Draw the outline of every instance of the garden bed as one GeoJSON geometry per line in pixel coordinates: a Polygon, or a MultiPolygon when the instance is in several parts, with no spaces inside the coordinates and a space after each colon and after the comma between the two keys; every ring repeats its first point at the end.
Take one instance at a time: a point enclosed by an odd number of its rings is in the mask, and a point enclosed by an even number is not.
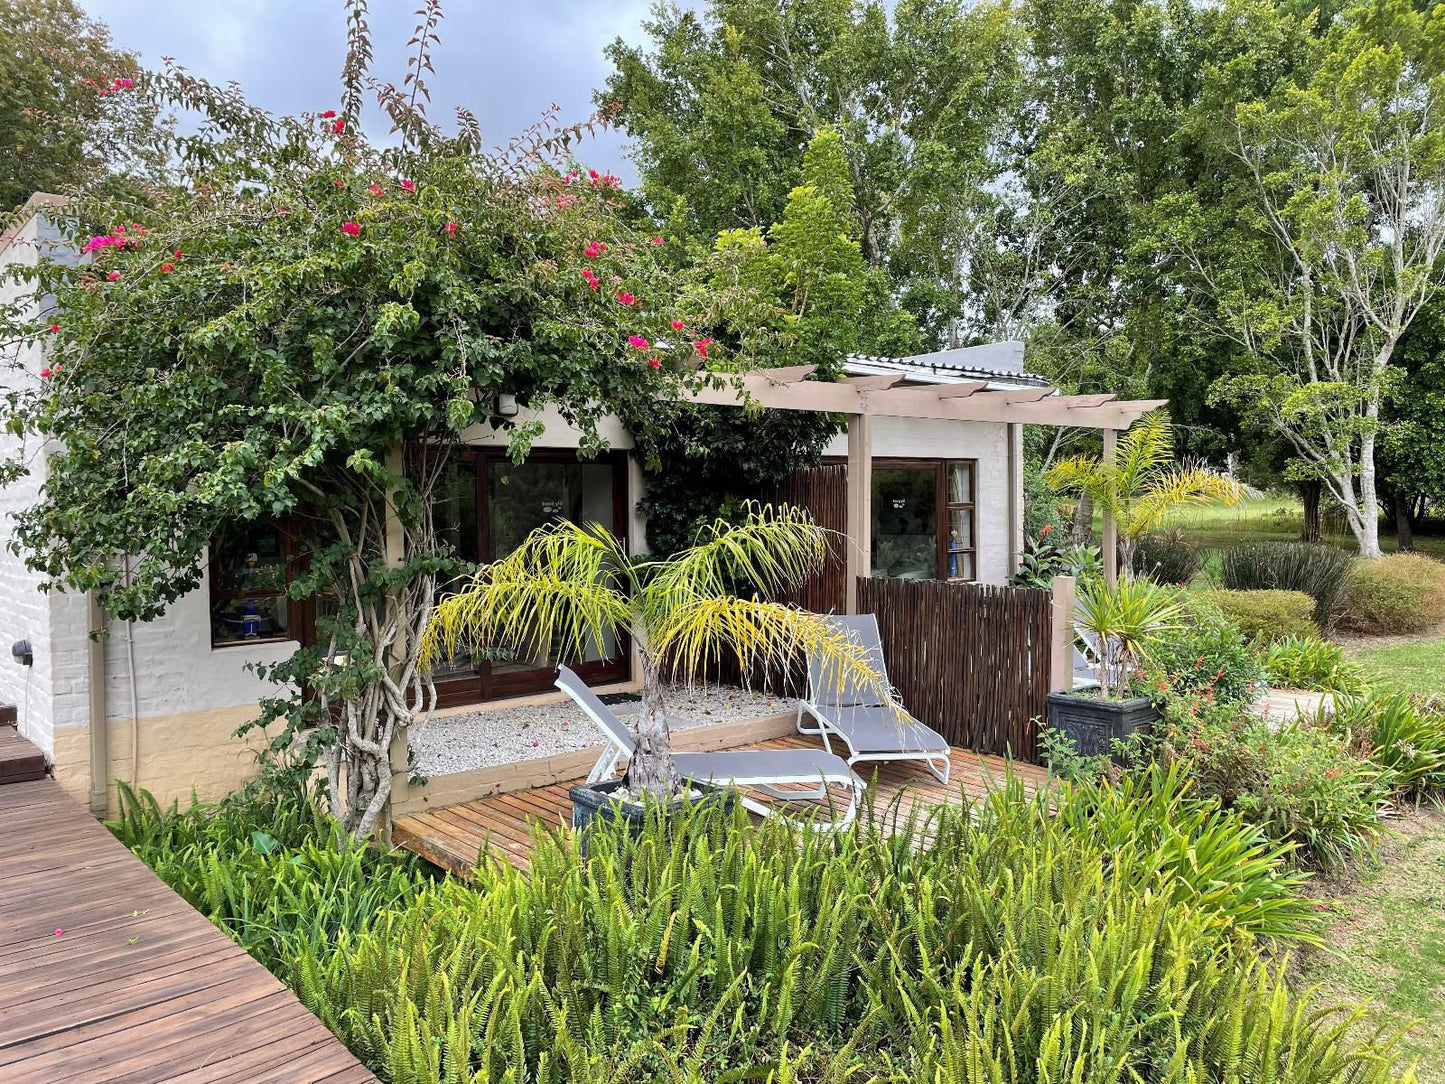
{"type": "MultiPolygon", "coordinates": [[[[411,728],[409,738],[419,772],[430,777],[548,757],[601,744],[603,736],[574,703],[569,700],[550,704],[527,703],[434,717],[411,728]]],[[[679,730],[770,715],[793,710],[797,701],[730,686],[671,686],[667,692],[668,720],[672,729],[679,730]]],[[[613,711],[626,723],[639,710],[636,699],[613,704],[613,711]]]]}

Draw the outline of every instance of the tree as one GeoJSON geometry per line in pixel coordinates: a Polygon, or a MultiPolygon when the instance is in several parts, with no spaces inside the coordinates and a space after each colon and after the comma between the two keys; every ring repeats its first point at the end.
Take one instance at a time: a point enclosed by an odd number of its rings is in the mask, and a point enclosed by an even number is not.
{"type": "Polygon", "coordinates": [[[744,668],[759,662],[785,667],[803,651],[861,687],[889,692],[861,644],[827,617],[754,595],[745,599],[733,593],[737,584],[750,585],[765,596],[797,584],[823,567],[828,551],[828,533],[801,510],[753,506],[737,525],[718,520],[700,534],[693,545],[667,558],[629,558],[622,543],[601,525],[560,524],[538,528],[510,555],[480,570],[461,591],[440,601],[423,645],[423,664],[477,645],[519,652],[525,657],[574,658],[629,634],[641,660],[643,680],[641,708],[631,733],[637,746],[627,768],[627,782],[634,794],[670,799],[681,783],[672,760],[662,675],[670,666],[690,675],[730,655],[744,668]]]}
{"type": "Polygon", "coordinates": [[[1114,463],[1095,456],[1080,456],[1055,464],[1047,473],[1047,480],[1058,490],[1087,497],[1099,511],[1113,515],[1118,525],[1120,557],[1126,578],[1133,577],[1134,551],[1139,539],[1159,526],[1167,515],[1183,506],[1212,503],[1237,504],[1244,496],[1243,487],[1233,479],[1203,468],[1175,466],[1171,428],[1166,413],[1157,410],[1140,419],[1118,442],[1114,463]]]}
{"type": "Polygon", "coordinates": [[[1007,5],[966,5],[959,0],[904,0],[890,9],[878,2],[777,3],[772,0],[713,0],[702,15],[661,4],[645,26],[652,50],[616,41],[607,51],[615,69],[596,101],[619,106],[619,123],[632,136],[644,194],[656,213],[707,240],[726,229],[766,227],[781,220],[791,192],[804,177],[804,149],[815,132],[826,127],[837,131],[849,174],[855,235],[866,265],[887,270],[895,288],[932,338],[943,334],[959,310],[958,275],[953,252],[938,248],[943,225],[990,177],[987,151],[1017,89],[1016,26],[1007,5]]]}
{"type": "Polygon", "coordinates": [[[115,47],[104,24],[89,18],[73,0],[0,0],[0,56],[7,58],[0,84],[0,213],[22,203],[35,191],[58,192],[116,175],[151,177],[157,167],[155,138],[158,111],[154,103],[133,91],[142,71],[134,54],[115,47]]]}
{"type": "Polygon", "coordinates": [[[1413,550],[1413,533],[1427,508],[1445,508],[1445,304],[1438,301],[1424,308],[1402,340],[1395,358],[1405,372],[1396,390],[1386,401],[1379,449],[1382,480],[1396,521],[1398,549],[1413,550]]]}
{"type": "MultiPolygon", "coordinates": [[[[814,134],[804,154],[802,183],[790,192],[780,220],[769,227],[723,231],[709,253],[700,253],[690,266],[706,274],[683,293],[700,299],[745,295],[755,304],[733,308],[742,323],[719,326],[713,333],[748,350],[762,364],[815,365],[821,379],[841,376],[846,353],[902,354],[917,349],[918,339],[911,317],[897,309],[882,272],[864,265],[852,215],[852,188],[840,135],[826,127],[814,134]]],[[[689,545],[696,532],[766,486],[819,461],[823,445],[840,427],[834,416],[809,412],[755,412],[732,408],[675,404],[651,407],[650,438],[638,443],[647,488],[641,508],[647,517],[649,545],[656,551],[671,552],[689,545]]]]}
{"type": "Polygon", "coordinates": [[[1308,78],[1286,78],[1268,99],[1242,104],[1235,113],[1234,152],[1247,169],[1231,213],[1245,225],[1221,248],[1206,216],[1183,214],[1174,239],[1217,302],[1216,324],[1260,361],[1263,371],[1227,377],[1216,384],[1210,399],[1258,413],[1323,482],[1344,511],[1363,557],[1379,557],[1379,501],[1376,450],[1383,402],[1401,375],[1394,355],[1410,324],[1445,282],[1445,145],[1439,137],[1445,113],[1445,22],[1396,0],[1344,12],[1319,45],[1319,60],[1308,78]]]}
{"type": "MultiPolygon", "coordinates": [[[[438,7],[425,4],[402,88],[373,80],[363,4],[350,6],[350,44],[337,107],[279,120],[175,67],[134,89],[204,117],[201,127],[170,144],[179,179],[139,202],[101,187],[79,193],[53,217],[82,259],[51,259],[19,274],[30,296],[0,314],[0,343],[11,349],[40,338],[49,349],[46,369],[22,374],[7,397],[5,423],[15,432],[55,443],[41,500],[17,517],[14,543],[54,587],[94,591],[113,616],[149,620],[201,582],[209,542],[224,525],[281,518],[307,541],[307,561],[288,588],[292,598],[316,603],[320,641],[263,672],[280,686],[254,725],[284,722],[276,748],[304,748],[294,773],[304,780],[319,757],[326,763],[331,810],[348,833],[367,835],[391,792],[390,739],[431,705],[431,687],[418,655],[438,587],[465,570],[435,531],[431,502],[452,445],[476,422],[511,428],[512,453],[522,457],[540,432],[495,414],[496,395],[509,392],[525,406],[553,405],[583,432],[583,455],[602,449],[597,419],[624,408],[645,421],[644,405],[747,362],[746,350],[691,345],[668,330],[679,297],[650,231],[639,232],[620,217],[614,178],[566,170],[561,160],[585,128],[538,127],[495,155],[482,154],[478,123],[463,110],[455,135],[441,133],[424,113],[438,7]],[[378,146],[357,129],[368,87],[394,125],[394,139],[378,146]],[[675,340],[665,357],[656,347],[666,334],[675,340]]],[[[704,298],[685,315],[703,329],[724,317],[704,298]]],[[[7,479],[28,468],[24,452],[4,466],[7,479]]]]}

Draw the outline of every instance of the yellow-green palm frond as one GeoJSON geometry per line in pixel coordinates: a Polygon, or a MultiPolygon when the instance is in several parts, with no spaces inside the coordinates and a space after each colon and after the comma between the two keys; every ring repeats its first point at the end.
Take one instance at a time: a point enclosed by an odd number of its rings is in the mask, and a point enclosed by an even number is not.
{"type": "Polygon", "coordinates": [[[663,561],[644,563],[639,570],[644,580],[641,602],[644,623],[651,627],[665,620],[669,613],[697,599],[728,595],[741,584],[766,596],[798,583],[824,566],[828,553],[830,532],[816,524],[804,508],[750,504],[744,522],[734,525],[720,519],[700,530],[693,546],[663,561]]]}
{"type": "Polygon", "coordinates": [[[842,682],[877,692],[885,700],[894,700],[885,677],[873,666],[867,651],[856,637],[826,616],[783,603],[730,596],[699,597],[673,611],[653,631],[653,650],[673,663],[680,672],[696,674],[727,657],[735,660],[745,669],[755,664],[785,668],[802,655],[817,659],[842,682]]]}
{"type": "Polygon", "coordinates": [[[429,667],[466,649],[483,648],[572,659],[603,647],[608,636],[627,632],[632,620],[626,562],[620,543],[604,527],[563,522],[534,530],[513,553],[483,568],[458,592],[440,600],[421,644],[422,666],[429,667]]]}
{"type": "Polygon", "coordinates": [[[1047,470],[1045,477],[1050,486],[1059,493],[1087,496],[1099,511],[1118,515],[1120,491],[1116,472],[1094,456],[1076,456],[1056,463],[1047,470]]]}
{"type": "Polygon", "coordinates": [[[1235,479],[1207,469],[1192,467],[1170,471],[1156,476],[1132,505],[1125,529],[1129,536],[1137,536],[1157,527],[1172,509],[1187,505],[1214,504],[1235,505],[1246,497],[1245,487],[1235,479]]]}
{"type": "Polygon", "coordinates": [[[1117,487],[1122,494],[1136,494],[1149,487],[1158,474],[1169,469],[1173,461],[1172,429],[1167,411],[1157,410],[1144,415],[1119,439],[1115,457],[1114,472],[1117,479],[1117,487]]]}

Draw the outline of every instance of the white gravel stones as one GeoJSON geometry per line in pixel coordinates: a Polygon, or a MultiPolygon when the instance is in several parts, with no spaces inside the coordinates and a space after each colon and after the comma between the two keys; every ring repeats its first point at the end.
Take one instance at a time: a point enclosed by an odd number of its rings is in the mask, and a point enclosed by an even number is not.
{"type": "MultiPolygon", "coordinates": [[[[411,728],[410,741],[421,775],[434,776],[540,758],[600,744],[603,739],[596,726],[569,700],[562,704],[522,705],[435,717],[411,728]]],[[[793,710],[796,701],[727,686],[670,687],[667,697],[668,721],[673,730],[746,719],[793,710]]],[[[611,706],[624,721],[639,709],[636,701],[611,706]]]]}

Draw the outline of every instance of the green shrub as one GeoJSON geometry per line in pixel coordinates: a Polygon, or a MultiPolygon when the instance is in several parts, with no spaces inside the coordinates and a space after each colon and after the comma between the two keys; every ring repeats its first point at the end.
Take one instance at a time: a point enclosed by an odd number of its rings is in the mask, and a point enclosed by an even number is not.
{"type": "Polygon", "coordinates": [[[1249,711],[1218,712],[1191,719],[1186,713],[1174,716],[1168,746],[1184,760],[1199,794],[1218,798],[1227,808],[1238,811],[1276,842],[1295,845],[1300,862],[1310,867],[1336,871],[1371,850],[1388,808],[1389,787],[1377,766],[1352,754],[1346,744],[1323,729],[1307,724],[1292,723],[1276,731],[1249,711]]]}
{"type": "Polygon", "coordinates": [[[1138,538],[1132,558],[1132,570],[1136,576],[1143,576],[1161,585],[1187,585],[1199,571],[1202,563],[1202,557],[1198,550],[1183,540],[1166,535],[1152,534],[1138,538]]]}
{"type": "Polygon", "coordinates": [[[1358,693],[1363,691],[1364,684],[1360,667],[1348,658],[1338,645],[1325,640],[1307,637],[1289,636],[1269,644],[1264,655],[1264,663],[1270,685],[1275,687],[1329,692],[1358,693]]]}
{"type": "Polygon", "coordinates": [[[1332,732],[1360,756],[1368,758],[1382,772],[1382,781],[1393,791],[1415,799],[1445,790],[1445,703],[1436,698],[1425,698],[1396,693],[1373,696],[1335,696],[1332,704],[1323,704],[1316,715],[1315,724],[1332,732]]]}
{"type": "Polygon", "coordinates": [[[189,903],[226,931],[248,952],[274,971],[306,946],[325,948],[343,931],[358,929],[375,914],[410,903],[430,878],[420,860],[399,852],[388,855],[375,849],[339,842],[331,821],[306,802],[265,797],[253,803],[162,809],[148,792],[137,794],[120,782],[118,819],[110,824],[113,833],[189,903]]]}
{"type": "Polygon", "coordinates": [[[1197,693],[1207,698],[1228,702],[1242,702],[1253,698],[1264,680],[1264,669],[1258,656],[1238,627],[1226,618],[1210,596],[1183,592],[1181,596],[1187,603],[1187,617],[1181,627],[1150,643],[1148,652],[1147,679],[1150,694],[1157,700],[1161,694],[1175,695],[1197,693]]]}
{"type": "Polygon", "coordinates": [[[1225,547],[1220,554],[1220,583],[1227,589],[1244,591],[1279,590],[1304,592],[1314,600],[1313,621],[1322,626],[1327,623],[1355,560],[1353,556],[1338,547],[1317,543],[1257,541],[1225,547]]]}
{"type": "Polygon", "coordinates": [[[1321,631],[1312,618],[1315,607],[1313,599],[1303,592],[1283,590],[1217,590],[1212,595],[1224,615],[1241,629],[1245,636],[1258,643],[1268,643],[1287,637],[1319,637],[1321,631]]]}
{"type": "MultiPolygon", "coordinates": [[[[585,858],[568,834],[540,836],[526,874],[502,863],[478,869],[475,883],[414,881],[410,893],[338,927],[332,940],[287,936],[278,969],[307,1005],[371,1067],[392,1084],[451,1081],[611,1082],[751,1080],[961,1084],[976,1080],[1272,1080],[1284,1084],[1384,1084],[1391,1079],[1391,1040],[1357,1037],[1287,987],[1256,938],[1316,941],[1319,923],[1280,847],[1243,819],[1188,794],[1182,773],[1156,767],[1120,781],[1077,786],[1029,799],[1012,779],[968,811],[872,810],[849,832],[813,832],[773,821],[754,827],[742,808],[652,819],[637,838],[607,827],[590,834],[585,858]],[[893,821],[895,835],[871,826],[893,821]]],[[[155,854],[163,838],[182,843],[169,877],[187,861],[252,862],[244,840],[210,839],[215,820],[146,808],[131,810],[128,833],[155,854]]],[[[300,847],[319,846],[319,836],[301,832],[300,847]]],[[[247,918],[221,915],[224,929],[247,918]]]]}
{"type": "Polygon", "coordinates": [[[1445,563],[1417,554],[1403,553],[1356,563],[1339,598],[1334,617],[1339,627],[1366,634],[1422,632],[1445,621],[1445,563]]]}

